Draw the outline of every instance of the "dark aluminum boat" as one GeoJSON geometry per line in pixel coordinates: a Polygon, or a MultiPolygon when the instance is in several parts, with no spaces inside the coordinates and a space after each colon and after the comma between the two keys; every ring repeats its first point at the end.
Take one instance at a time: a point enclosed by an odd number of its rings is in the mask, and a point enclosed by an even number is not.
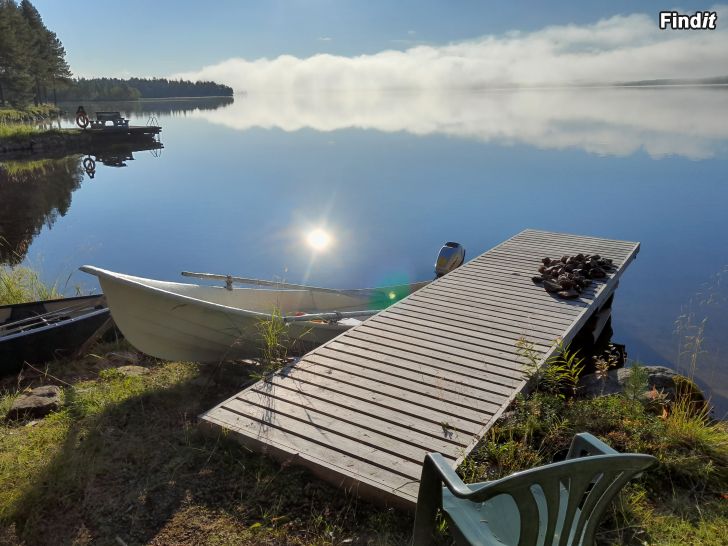
{"type": "Polygon", "coordinates": [[[101,328],[110,316],[104,295],[93,295],[0,306],[0,376],[18,372],[26,361],[31,364],[41,364],[48,361],[70,355],[76,351],[93,335],[101,328]]]}

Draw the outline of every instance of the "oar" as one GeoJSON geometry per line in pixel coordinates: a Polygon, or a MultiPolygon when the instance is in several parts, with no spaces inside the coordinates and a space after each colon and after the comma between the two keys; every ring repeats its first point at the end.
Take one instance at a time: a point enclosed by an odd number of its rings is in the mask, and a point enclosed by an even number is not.
{"type": "Polygon", "coordinates": [[[58,313],[51,316],[44,320],[37,323],[30,323],[11,329],[0,332],[0,341],[5,338],[15,334],[31,330],[37,327],[47,326],[76,319],[84,316],[93,312],[101,312],[108,309],[104,308],[98,310],[94,307],[89,307],[84,309],[79,309],[80,313],[66,314],[58,313]]]}
{"type": "Polygon", "coordinates": [[[287,323],[292,322],[318,320],[340,320],[344,318],[369,317],[381,312],[381,310],[366,310],[368,311],[334,312],[315,313],[283,317],[283,321],[287,323]]]}
{"type": "Polygon", "coordinates": [[[221,280],[226,281],[226,288],[232,290],[232,284],[235,283],[291,289],[301,289],[315,291],[341,294],[342,293],[350,292],[350,290],[335,289],[296,284],[258,279],[207,273],[199,273],[182,271],[181,275],[187,277],[193,277],[206,279],[221,280]]]}
{"type": "MultiPolygon", "coordinates": [[[[233,283],[275,287],[279,288],[305,290],[348,295],[360,295],[367,292],[387,292],[396,286],[355,289],[336,289],[297,284],[259,279],[207,273],[199,273],[182,271],[181,276],[225,281],[227,290],[232,290],[233,283]]],[[[430,281],[412,283],[408,285],[416,290],[430,283],[430,281]]]]}
{"type": "Polygon", "coordinates": [[[70,306],[47,312],[4,324],[0,325],[0,330],[4,330],[12,328],[16,328],[21,325],[25,325],[27,323],[32,323],[35,321],[41,321],[45,319],[53,318],[58,315],[73,311],[78,311],[95,308],[96,307],[87,305],[75,306],[70,306]]]}

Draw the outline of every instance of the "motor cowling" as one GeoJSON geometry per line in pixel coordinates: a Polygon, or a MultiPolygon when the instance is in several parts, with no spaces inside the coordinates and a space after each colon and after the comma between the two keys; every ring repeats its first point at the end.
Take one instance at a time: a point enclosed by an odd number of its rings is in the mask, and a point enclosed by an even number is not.
{"type": "Polygon", "coordinates": [[[460,244],[456,242],[446,242],[439,252],[435,266],[436,277],[438,278],[448,273],[463,264],[465,259],[465,248],[460,244]]]}

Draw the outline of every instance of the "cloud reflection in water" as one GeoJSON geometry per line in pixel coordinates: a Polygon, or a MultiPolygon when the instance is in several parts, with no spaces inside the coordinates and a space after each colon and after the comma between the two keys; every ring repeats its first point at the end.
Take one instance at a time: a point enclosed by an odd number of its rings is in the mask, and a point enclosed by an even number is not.
{"type": "Polygon", "coordinates": [[[525,144],[548,150],[577,149],[600,155],[626,156],[642,150],[654,158],[676,155],[696,160],[725,155],[728,145],[728,128],[723,114],[728,111],[728,87],[679,87],[675,88],[599,88],[537,89],[481,92],[330,92],[314,94],[253,94],[237,98],[231,106],[211,112],[194,112],[213,123],[239,130],[256,128],[277,129],[289,132],[308,128],[324,132],[353,128],[391,132],[403,131],[416,135],[442,135],[500,144],[525,144]]]}

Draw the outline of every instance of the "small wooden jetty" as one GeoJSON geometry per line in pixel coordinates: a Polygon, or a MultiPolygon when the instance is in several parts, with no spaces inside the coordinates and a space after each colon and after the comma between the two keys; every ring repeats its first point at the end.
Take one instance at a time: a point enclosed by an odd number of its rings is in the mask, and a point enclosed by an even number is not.
{"type": "Polygon", "coordinates": [[[98,111],[95,113],[96,119],[90,120],[82,106],[77,110],[77,124],[90,134],[97,136],[107,136],[152,137],[161,133],[161,127],[151,124],[144,126],[129,126],[129,120],[123,117],[119,111],[98,111]]]}
{"type": "Polygon", "coordinates": [[[305,467],[329,482],[355,490],[359,494],[408,508],[415,506],[423,457],[429,452],[441,452],[455,467],[469,453],[524,386],[524,366],[515,346],[521,337],[531,341],[544,361],[554,350],[557,337],[568,343],[584,328],[598,327],[621,275],[639,251],[639,243],[532,230],[524,231],[304,356],[299,362],[249,387],[200,416],[204,424],[224,430],[250,448],[305,467]],[[597,254],[612,259],[616,268],[606,279],[596,281],[575,300],[558,299],[531,281],[543,257],[558,257],[582,253],[597,254]]]}
{"type": "Polygon", "coordinates": [[[109,126],[97,128],[89,128],[84,131],[86,133],[94,136],[105,137],[121,137],[125,136],[132,137],[152,137],[159,134],[161,132],[162,128],[158,126],[133,126],[127,125],[125,126],[109,126]]]}

